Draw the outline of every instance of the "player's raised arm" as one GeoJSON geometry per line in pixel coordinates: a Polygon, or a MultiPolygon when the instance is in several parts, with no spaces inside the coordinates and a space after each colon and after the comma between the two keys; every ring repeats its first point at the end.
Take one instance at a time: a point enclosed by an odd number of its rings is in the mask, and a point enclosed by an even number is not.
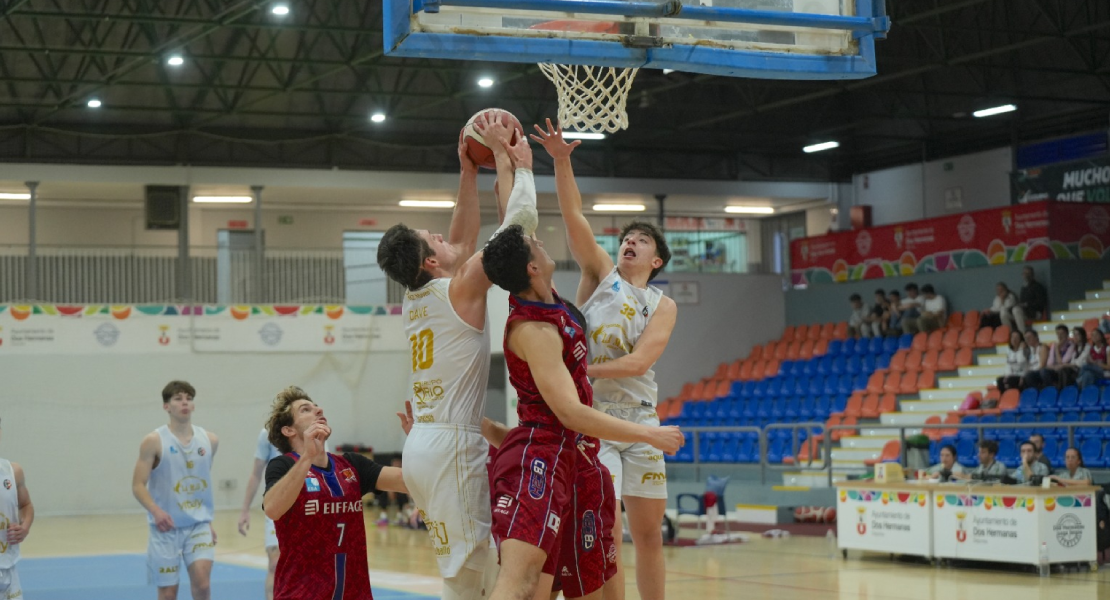
{"type": "Polygon", "coordinates": [[[474,253],[476,247],[478,234],[480,227],[480,216],[479,197],[477,184],[478,168],[466,153],[466,144],[460,135],[458,150],[460,165],[460,178],[457,198],[448,235],[448,243],[455,246],[460,256],[468,257],[474,253]]]}
{"type": "Polygon", "coordinates": [[[538,322],[523,322],[512,326],[508,343],[510,350],[527,363],[538,390],[545,401],[566,428],[585,435],[625,443],[647,443],[669,454],[674,454],[684,443],[684,438],[677,427],[651,427],[618,419],[586,406],[580,402],[574,382],[563,361],[561,350],[562,340],[553,324],[538,322]]]}
{"type": "Polygon", "coordinates": [[[631,353],[609,361],[588,365],[587,373],[590,378],[618,378],[642,376],[656,363],[666,348],[675,325],[677,317],[677,308],[673,299],[663,296],[660,300],[657,308],[635,345],[631,353]]]}
{"type": "MultiPolygon", "coordinates": [[[[572,152],[582,142],[578,140],[568,143],[564,140],[561,128],[546,119],[547,131],[535,125],[538,135],[532,134],[532,138],[542,145],[554,161],[556,188],[560,209],[564,220],[571,253],[582,271],[583,287],[592,280],[591,294],[599,281],[614,267],[611,257],[597,242],[591,227],[582,210],[582,199],[574,175],[570,157],[572,152]]],[[[584,298],[576,298],[579,304],[584,303],[589,294],[584,298]]]]}

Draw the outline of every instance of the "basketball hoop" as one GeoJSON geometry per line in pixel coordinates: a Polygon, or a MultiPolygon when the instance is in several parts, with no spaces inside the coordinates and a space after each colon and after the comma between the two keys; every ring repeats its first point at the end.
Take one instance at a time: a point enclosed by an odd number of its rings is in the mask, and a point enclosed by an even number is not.
{"type": "Polygon", "coordinates": [[[555,84],[559,102],[558,120],[561,127],[585,131],[612,133],[627,128],[629,124],[626,105],[630,89],[638,68],[622,68],[581,65],[563,65],[540,63],[539,66],[547,78],[555,84]]]}

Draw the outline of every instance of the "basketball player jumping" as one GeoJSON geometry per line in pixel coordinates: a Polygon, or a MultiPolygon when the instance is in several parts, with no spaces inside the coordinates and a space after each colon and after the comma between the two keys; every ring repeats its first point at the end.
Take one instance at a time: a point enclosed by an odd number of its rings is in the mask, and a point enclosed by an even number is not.
{"type": "MultiPolygon", "coordinates": [[[[264,475],[265,469],[270,460],[281,455],[277,448],[270,443],[267,430],[263,428],[260,432],[258,437],[252,471],[247,484],[244,500],[238,522],[238,530],[242,536],[246,536],[250,527],[250,508],[264,475]]],[[[265,517],[265,550],[268,557],[268,568],[264,586],[267,600],[273,600],[273,590],[276,567],[280,554],[276,532],[275,525],[272,519],[265,517]]]]}
{"type": "MultiPolygon", "coordinates": [[[[521,227],[513,225],[496,234],[485,249],[481,263],[491,282],[510,292],[510,313],[505,332],[505,355],[512,384],[517,391],[520,426],[511,430],[498,450],[493,467],[493,532],[500,550],[501,568],[492,599],[532,598],[538,590],[550,589],[555,566],[559,561],[561,523],[569,514],[570,489],[577,466],[576,433],[628,443],[646,443],[673,454],[684,442],[682,434],[674,427],[652,427],[623,420],[592,410],[592,391],[586,376],[587,345],[583,328],[551,287],[554,263],[536,238],[525,234],[521,227]]],[[[510,148],[515,162],[531,164],[531,153],[524,139],[510,148]]],[[[531,172],[517,170],[517,179],[531,172]]]]}
{"type": "Polygon", "coordinates": [[[275,578],[274,595],[276,600],[371,600],[362,496],[379,490],[406,492],[401,469],[381,466],[358,453],[330,454],[324,446],[331,433],[322,409],[300,388],[290,387],[277,394],[268,423],[269,441],[284,454],[273,459],[266,466],[266,488],[263,501],[265,513],[274,521],[281,546],[287,550],[280,555],[275,578]]]}
{"type": "Polygon", "coordinates": [[[170,381],[162,391],[163,409],[169,414],[169,424],[158,428],[143,438],[133,475],[133,494],[149,514],[148,566],[150,577],[157,587],[159,600],[174,600],[177,596],[180,563],[184,560],[189,574],[192,596],[196,600],[208,600],[216,534],[211,524],[214,506],[211,473],[211,465],[218,446],[218,436],[190,423],[194,405],[195,389],[186,381],[170,381]]]}
{"type": "Polygon", "coordinates": [[[24,472],[19,464],[0,458],[0,598],[22,599],[22,589],[16,566],[19,560],[20,544],[26,539],[34,519],[34,508],[26,485],[24,472]]]}
{"type": "MultiPolygon", "coordinates": [[[[532,138],[543,145],[554,161],[556,189],[571,251],[582,272],[576,299],[592,329],[588,332],[590,364],[587,371],[597,396],[596,409],[623,420],[658,428],[660,422],[656,413],[657,389],[652,368],[665,349],[676,321],[677,309],[674,301],[649,284],[671,259],[665,236],[653,224],[632,221],[622,229],[618,263],[598,244],[588,221],[583,214],[581,197],[575,181],[570,156],[581,141],[565,142],[561,130],[548,119],[546,131],[537,126],[532,138]]],[[[663,455],[645,443],[623,443],[602,436],[601,460],[613,475],[617,498],[624,500],[636,554],[637,586],[642,600],[661,600],[665,595],[665,568],[661,529],[667,498],[666,477],[663,455]]],[[[623,600],[625,590],[623,569],[618,558],[618,573],[605,588],[605,600],[623,600]]],[[[622,540],[621,519],[614,520],[614,539],[622,540]]]]}
{"type": "MultiPolygon", "coordinates": [[[[390,278],[408,288],[403,304],[405,331],[412,345],[412,400],[415,423],[402,451],[406,484],[427,525],[444,582],[444,599],[477,599],[486,597],[496,565],[495,555],[490,550],[490,506],[486,462],[489,448],[479,429],[484,412],[490,356],[490,337],[487,325],[487,292],[492,285],[481,268],[481,252],[475,253],[480,222],[476,167],[467,155],[464,143],[460,141],[459,156],[462,167],[459,192],[448,239],[399,224],[388,229],[378,248],[378,264],[390,278]]],[[[498,190],[508,193],[507,207],[498,198],[499,212],[507,223],[521,223],[534,230],[537,221],[534,184],[530,174],[514,177],[512,165],[499,139],[511,139],[514,130],[485,113],[479,121],[479,130],[490,143],[497,162],[498,190]]]]}

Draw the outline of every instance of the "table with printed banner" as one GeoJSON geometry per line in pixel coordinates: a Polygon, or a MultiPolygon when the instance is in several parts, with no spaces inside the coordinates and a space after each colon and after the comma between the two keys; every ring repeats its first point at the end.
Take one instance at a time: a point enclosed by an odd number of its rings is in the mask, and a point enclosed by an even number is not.
{"type": "Polygon", "coordinates": [[[947,484],[933,486],[933,547],[936,558],[994,561],[1037,565],[1043,543],[1047,549],[1049,563],[1095,562],[1097,551],[1096,487],[1058,487],[1046,488],[1022,486],[947,484]]]}
{"type": "Polygon", "coordinates": [[[1035,565],[1039,563],[1042,544],[1047,548],[1049,563],[1079,563],[1096,561],[1096,532],[1095,487],[1044,487],[918,482],[879,483],[871,481],[837,481],[837,528],[839,549],[913,555],[942,559],[977,560],[1035,565]]]}
{"type": "Polygon", "coordinates": [[[932,486],[913,482],[881,483],[870,481],[837,481],[837,535],[839,549],[915,555],[929,557],[933,556],[932,539],[932,486]]]}

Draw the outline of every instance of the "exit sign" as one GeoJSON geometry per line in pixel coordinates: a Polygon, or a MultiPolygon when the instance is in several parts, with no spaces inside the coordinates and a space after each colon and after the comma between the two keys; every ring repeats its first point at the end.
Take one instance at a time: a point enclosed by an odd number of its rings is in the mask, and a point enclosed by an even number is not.
{"type": "Polygon", "coordinates": [[[374,218],[363,218],[359,220],[359,226],[366,227],[372,227],[377,225],[377,220],[374,218]]]}
{"type": "Polygon", "coordinates": [[[229,229],[244,229],[248,228],[248,221],[244,220],[229,220],[227,225],[229,229]]]}
{"type": "Polygon", "coordinates": [[[283,225],[291,225],[294,223],[294,219],[292,215],[279,215],[278,218],[278,224],[283,225]]]}

